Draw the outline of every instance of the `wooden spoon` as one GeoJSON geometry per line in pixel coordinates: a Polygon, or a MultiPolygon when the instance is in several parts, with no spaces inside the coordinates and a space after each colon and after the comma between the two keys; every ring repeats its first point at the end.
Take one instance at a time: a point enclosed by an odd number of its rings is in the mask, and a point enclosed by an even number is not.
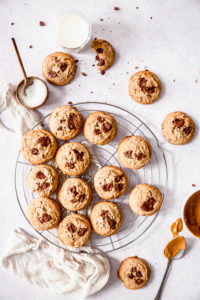
{"type": "Polygon", "coordinates": [[[29,79],[26,74],[21,58],[19,52],[14,38],[11,38],[16,54],[21,68],[24,76],[24,79],[23,92],[26,97],[26,93],[25,90],[28,86],[33,84],[33,81],[29,80],[29,79]]]}

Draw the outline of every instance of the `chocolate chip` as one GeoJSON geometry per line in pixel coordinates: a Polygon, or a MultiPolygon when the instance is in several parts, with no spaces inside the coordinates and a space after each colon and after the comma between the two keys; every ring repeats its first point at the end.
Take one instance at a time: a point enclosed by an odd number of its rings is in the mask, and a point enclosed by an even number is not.
{"type": "Polygon", "coordinates": [[[76,190],[76,186],[74,186],[70,188],[70,192],[74,195],[75,198],[77,194],[78,196],[78,192],[76,190]]]}
{"type": "Polygon", "coordinates": [[[81,195],[78,200],[80,201],[78,202],[83,202],[85,200],[86,196],[85,192],[84,194],[81,195]]]}
{"type": "Polygon", "coordinates": [[[138,159],[136,160],[140,160],[146,157],[146,155],[145,155],[141,152],[137,154],[135,154],[135,157],[138,159]]]}
{"type": "Polygon", "coordinates": [[[131,279],[135,278],[135,276],[131,273],[128,277],[131,279]]]}
{"type": "Polygon", "coordinates": [[[101,18],[100,21],[103,21],[103,18],[101,18]]]}
{"type": "Polygon", "coordinates": [[[51,142],[49,137],[41,137],[39,140],[40,143],[42,147],[47,147],[50,143],[51,142]]]}
{"type": "Polygon", "coordinates": [[[128,158],[132,158],[132,152],[134,151],[130,150],[125,152],[124,151],[124,156],[128,158]]]}
{"type": "Polygon", "coordinates": [[[101,130],[97,128],[94,129],[94,134],[97,135],[99,135],[101,132],[101,130]]]}
{"type": "Polygon", "coordinates": [[[76,128],[78,124],[77,117],[75,113],[71,113],[68,120],[68,126],[70,130],[75,129],[76,129],[76,128]]]}
{"type": "Polygon", "coordinates": [[[73,203],[79,202],[79,199],[75,198],[69,201],[73,203]]]}
{"type": "Polygon", "coordinates": [[[113,183],[109,183],[104,185],[103,186],[103,190],[105,191],[109,191],[110,192],[111,191],[113,187],[113,183]]]}
{"type": "Polygon", "coordinates": [[[60,127],[57,128],[58,131],[60,131],[64,128],[60,126],[60,127]]]}
{"type": "Polygon", "coordinates": [[[96,55],[95,59],[98,61],[100,59],[98,55],[96,55]]]}
{"type": "Polygon", "coordinates": [[[182,127],[184,124],[184,119],[180,119],[176,118],[175,120],[174,118],[173,124],[178,128],[182,127]]]}
{"type": "Polygon", "coordinates": [[[39,154],[39,150],[37,148],[33,148],[32,147],[31,152],[33,155],[38,155],[39,154]]]}
{"type": "Polygon", "coordinates": [[[79,61],[80,60],[75,60],[75,63],[78,63],[79,61]]]}
{"type": "Polygon", "coordinates": [[[86,77],[88,75],[86,73],[82,72],[81,74],[86,77]]]}
{"type": "Polygon", "coordinates": [[[82,161],[83,161],[84,152],[81,151],[80,153],[77,149],[73,149],[74,154],[75,153],[77,160],[82,161]]]}
{"type": "Polygon", "coordinates": [[[112,126],[109,122],[105,122],[104,124],[103,122],[103,129],[104,133],[105,133],[109,132],[112,128],[112,126]]]}
{"type": "Polygon", "coordinates": [[[120,182],[123,177],[123,175],[117,175],[115,178],[115,183],[116,183],[120,182]]]}
{"type": "Polygon", "coordinates": [[[115,229],[116,225],[116,221],[115,220],[110,218],[111,217],[107,217],[107,220],[109,225],[111,229],[115,229]]]}
{"type": "Polygon", "coordinates": [[[102,210],[101,215],[104,219],[108,217],[109,211],[107,210],[102,210]]]}
{"type": "Polygon", "coordinates": [[[73,104],[72,101],[68,101],[68,104],[71,105],[73,104]]]}
{"type": "Polygon", "coordinates": [[[50,185],[50,183],[46,182],[45,182],[38,187],[38,191],[41,191],[49,187],[50,185]]]}
{"type": "Polygon", "coordinates": [[[105,60],[103,59],[99,59],[99,61],[97,65],[97,66],[101,66],[105,65],[105,60]]]}
{"type": "Polygon", "coordinates": [[[73,223],[68,223],[67,227],[68,231],[72,233],[76,232],[77,228],[76,227],[73,223]]]}
{"type": "Polygon", "coordinates": [[[120,8],[115,6],[114,9],[115,10],[120,10],[120,8]]]}
{"type": "Polygon", "coordinates": [[[55,62],[58,63],[60,62],[60,58],[59,60],[56,56],[55,58],[55,62]]]}
{"type": "Polygon", "coordinates": [[[153,86],[149,87],[146,87],[145,90],[148,94],[153,94],[155,90],[155,87],[153,86]]]}
{"type": "Polygon", "coordinates": [[[39,24],[41,26],[46,26],[46,23],[42,21],[40,21],[39,24]]]}
{"type": "Polygon", "coordinates": [[[104,75],[105,73],[105,71],[103,70],[99,72],[101,73],[99,74],[104,75]]]}
{"type": "Polygon", "coordinates": [[[97,119],[98,122],[103,123],[105,120],[105,118],[101,116],[98,116],[97,119]]]}
{"type": "Polygon", "coordinates": [[[102,48],[98,48],[96,49],[97,53],[103,53],[103,49],[102,48]]]}
{"type": "Polygon", "coordinates": [[[53,78],[59,77],[58,76],[57,72],[53,71],[54,70],[49,70],[48,73],[49,76],[53,78]]]}
{"type": "Polygon", "coordinates": [[[12,22],[11,24],[13,27],[14,23],[14,22],[12,22]]]}
{"type": "Polygon", "coordinates": [[[189,135],[191,133],[192,129],[192,127],[190,125],[189,127],[185,127],[183,131],[187,134],[185,135],[189,135]]]}
{"type": "Polygon", "coordinates": [[[121,191],[123,189],[124,185],[125,184],[120,184],[120,183],[116,185],[115,188],[117,191],[121,191]]]}
{"type": "Polygon", "coordinates": [[[85,228],[80,228],[78,232],[79,237],[80,236],[84,236],[84,235],[87,231],[89,229],[85,228]]]}
{"type": "Polygon", "coordinates": [[[138,284],[142,284],[143,282],[144,281],[140,278],[139,278],[134,281],[138,284]]]}
{"type": "Polygon", "coordinates": [[[39,179],[44,179],[45,177],[44,173],[40,171],[39,170],[36,174],[36,178],[39,179]]]}
{"type": "Polygon", "coordinates": [[[141,271],[137,271],[136,274],[137,277],[142,277],[142,275],[141,271]]]}
{"type": "Polygon", "coordinates": [[[65,63],[61,63],[60,66],[61,71],[64,72],[67,68],[68,65],[65,63]]]}
{"type": "Polygon", "coordinates": [[[71,169],[74,169],[74,163],[72,163],[66,162],[65,166],[71,169]]]}
{"type": "Polygon", "coordinates": [[[153,197],[149,197],[147,201],[143,202],[142,206],[141,207],[142,210],[147,211],[145,212],[152,211],[154,209],[154,205],[156,202],[156,201],[153,197]]]}
{"type": "Polygon", "coordinates": [[[132,272],[137,272],[137,268],[135,267],[133,267],[132,270],[132,272]]]}
{"type": "Polygon", "coordinates": [[[46,212],[45,215],[44,213],[40,219],[41,224],[42,223],[50,221],[52,217],[50,216],[52,215],[48,215],[46,212]]]}
{"type": "Polygon", "coordinates": [[[147,80],[145,78],[141,78],[139,81],[139,86],[141,89],[145,89],[146,87],[147,80]]]}

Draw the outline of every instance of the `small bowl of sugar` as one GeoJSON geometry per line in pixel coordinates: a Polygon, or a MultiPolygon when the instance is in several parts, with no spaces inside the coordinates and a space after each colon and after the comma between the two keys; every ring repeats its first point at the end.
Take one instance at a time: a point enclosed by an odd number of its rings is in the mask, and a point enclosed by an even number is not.
{"type": "Polygon", "coordinates": [[[16,96],[19,103],[25,107],[29,109],[35,109],[41,106],[47,101],[49,93],[48,88],[45,82],[41,79],[37,77],[28,77],[29,80],[33,82],[25,89],[25,95],[23,89],[24,83],[24,79],[18,84],[16,92],[16,96]]]}

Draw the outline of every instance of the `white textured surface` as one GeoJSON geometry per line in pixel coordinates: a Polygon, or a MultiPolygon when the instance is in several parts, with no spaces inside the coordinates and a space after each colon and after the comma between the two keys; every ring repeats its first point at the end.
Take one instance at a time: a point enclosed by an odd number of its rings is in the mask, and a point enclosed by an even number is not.
{"type": "MultiPolygon", "coordinates": [[[[140,299],[145,300],[154,298],[167,262],[162,253],[163,247],[170,237],[169,226],[180,214],[182,202],[186,195],[193,190],[191,183],[199,184],[200,172],[200,142],[198,128],[200,105],[200,53],[199,49],[200,23],[199,15],[200,3],[196,0],[169,1],[155,0],[123,0],[119,1],[59,0],[27,1],[7,0],[0,3],[1,66],[0,75],[0,82],[11,82],[16,84],[23,79],[9,38],[14,36],[18,44],[28,75],[41,76],[41,64],[46,55],[57,50],[61,50],[55,43],[53,36],[54,21],[69,9],[77,9],[86,14],[93,24],[93,36],[101,37],[110,40],[117,52],[116,64],[101,77],[93,65],[95,56],[91,49],[86,49],[83,53],[74,55],[79,60],[77,74],[74,81],[66,87],[55,87],[48,84],[51,95],[45,106],[40,109],[41,113],[45,114],[57,106],[68,101],[76,102],[83,101],[105,101],[109,103],[118,104],[143,117],[159,132],[161,123],[166,114],[175,110],[183,110],[192,116],[197,126],[197,131],[193,141],[189,144],[181,147],[163,144],[168,152],[169,166],[169,185],[168,194],[158,218],[151,228],[145,235],[132,245],[109,255],[112,268],[111,277],[105,289],[89,299],[140,299]],[[135,65],[142,69],[146,67],[157,74],[163,83],[163,91],[161,99],[150,106],[141,106],[130,99],[127,91],[128,79],[135,70],[135,65]],[[132,255],[137,255],[147,259],[151,266],[152,270],[151,278],[147,286],[141,290],[135,291],[126,290],[117,278],[117,270],[122,259],[132,255]],[[47,26],[41,28],[38,24],[40,20],[46,22],[47,26]],[[119,6],[121,11],[114,11],[113,6],[119,6]],[[88,73],[87,77],[82,76],[81,72],[88,73]],[[31,50],[28,45],[34,45],[31,50]],[[12,27],[11,22],[16,23],[12,27]]],[[[33,232],[21,214],[16,200],[13,181],[14,168],[19,142],[16,136],[1,132],[1,145],[0,149],[1,161],[0,180],[1,186],[0,219],[1,235],[0,252],[2,252],[7,239],[8,232],[15,226],[20,226],[33,232]]],[[[187,253],[180,261],[174,262],[163,295],[162,300],[176,299],[187,300],[200,300],[199,277],[199,262],[200,258],[199,241],[184,230],[187,241],[187,253]]],[[[6,300],[37,299],[66,299],[68,298],[49,294],[16,278],[0,270],[0,299],[6,300]]],[[[7,114],[3,112],[2,119],[10,122],[7,114]]],[[[159,142],[163,143],[165,139],[161,137],[159,142]]]]}

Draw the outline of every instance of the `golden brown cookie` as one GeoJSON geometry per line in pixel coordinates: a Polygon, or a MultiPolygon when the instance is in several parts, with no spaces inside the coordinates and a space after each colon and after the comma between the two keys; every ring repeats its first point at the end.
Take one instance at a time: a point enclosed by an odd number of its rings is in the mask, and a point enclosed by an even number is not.
{"type": "Polygon", "coordinates": [[[90,220],[93,228],[96,233],[102,236],[110,236],[114,234],[119,230],[121,226],[123,221],[123,217],[120,209],[115,203],[108,201],[101,201],[96,204],[92,209],[90,216],[90,220]]]}
{"type": "Polygon", "coordinates": [[[61,52],[56,52],[48,55],[45,59],[42,66],[42,73],[45,79],[49,82],[53,84],[61,86],[70,83],[73,79],[75,75],[76,71],[76,65],[74,60],[69,54],[61,52]]]}
{"type": "Polygon", "coordinates": [[[27,211],[27,216],[29,221],[33,227],[37,230],[48,230],[53,228],[57,226],[60,220],[61,216],[61,211],[59,206],[57,202],[53,200],[46,197],[39,197],[34,199],[29,203],[27,211]]]}
{"type": "Polygon", "coordinates": [[[115,51],[111,44],[105,40],[101,39],[94,39],[92,42],[92,46],[93,50],[97,53],[96,57],[98,69],[101,73],[102,74],[109,68],[111,67],[114,62],[115,58],[115,51]]]}
{"type": "Polygon", "coordinates": [[[119,279],[123,282],[125,287],[132,290],[139,289],[146,285],[147,282],[150,276],[150,268],[147,262],[143,259],[136,257],[138,256],[132,256],[134,257],[129,257],[122,261],[122,262],[118,271],[118,275],[119,279]]]}
{"type": "Polygon", "coordinates": [[[195,125],[193,121],[188,115],[183,112],[176,111],[171,113],[167,115],[162,124],[162,131],[163,135],[168,142],[175,145],[182,145],[186,144],[192,140],[195,130],[195,125]]]}
{"type": "Polygon", "coordinates": [[[147,70],[145,71],[140,71],[132,75],[132,76],[129,81],[129,86],[128,88],[129,94],[133,100],[139,103],[144,104],[150,104],[157,100],[159,98],[161,91],[161,83],[157,76],[153,73],[147,70]]]}
{"type": "Polygon", "coordinates": [[[120,162],[124,167],[132,169],[138,169],[144,166],[150,161],[152,154],[152,150],[150,145],[146,140],[139,136],[136,136],[132,135],[123,139],[118,146],[118,155],[120,162]]]}
{"type": "Polygon", "coordinates": [[[35,165],[42,164],[52,159],[54,156],[57,150],[57,143],[55,137],[49,132],[45,130],[39,129],[36,130],[28,131],[24,136],[22,139],[21,146],[21,150],[22,154],[26,160],[35,165]]]}
{"type": "Polygon", "coordinates": [[[58,197],[59,200],[63,206],[64,207],[69,210],[73,211],[77,211],[82,209],[89,205],[91,201],[92,197],[92,192],[90,187],[85,180],[84,180],[80,178],[69,178],[64,181],[64,182],[59,192],[58,197]]]}
{"type": "Polygon", "coordinates": [[[49,123],[50,129],[54,136],[62,140],[68,140],[73,138],[77,136],[79,133],[82,127],[83,119],[81,113],[75,108],[69,105],[64,105],[59,107],[58,107],[52,112],[50,116],[49,123]]]}
{"type": "Polygon", "coordinates": [[[59,175],[53,167],[48,165],[38,165],[33,168],[29,173],[27,179],[27,184],[32,193],[36,193],[40,196],[45,196],[47,197],[54,193],[57,189],[59,184],[59,175]]]}
{"type": "Polygon", "coordinates": [[[117,198],[124,194],[128,185],[128,180],[127,176],[124,171],[120,168],[115,166],[106,166],[98,170],[94,177],[94,187],[96,191],[100,197],[106,200],[117,198]]]}
{"type": "Polygon", "coordinates": [[[104,145],[108,143],[114,139],[117,133],[117,123],[113,116],[111,114],[104,112],[100,111],[96,111],[89,115],[85,121],[84,128],[84,135],[87,140],[93,144],[104,145]]]}
{"type": "Polygon", "coordinates": [[[138,215],[147,216],[153,215],[155,213],[159,210],[162,204],[162,195],[159,189],[154,186],[147,184],[139,184],[133,188],[132,189],[129,196],[129,205],[132,211],[138,215]]]}
{"type": "Polygon", "coordinates": [[[86,217],[82,215],[78,214],[71,214],[64,218],[61,222],[58,227],[58,237],[63,244],[72,247],[77,248],[82,246],[90,239],[91,233],[91,227],[90,223],[86,217]]]}
{"type": "Polygon", "coordinates": [[[81,143],[75,142],[69,142],[71,143],[66,143],[60,147],[56,155],[56,163],[58,167],[64,174],[72,176],[76,176],[82,174],[86,171],[89,166],[90,160],[89,153],[85,146],[84,147],[81,143]]]}

